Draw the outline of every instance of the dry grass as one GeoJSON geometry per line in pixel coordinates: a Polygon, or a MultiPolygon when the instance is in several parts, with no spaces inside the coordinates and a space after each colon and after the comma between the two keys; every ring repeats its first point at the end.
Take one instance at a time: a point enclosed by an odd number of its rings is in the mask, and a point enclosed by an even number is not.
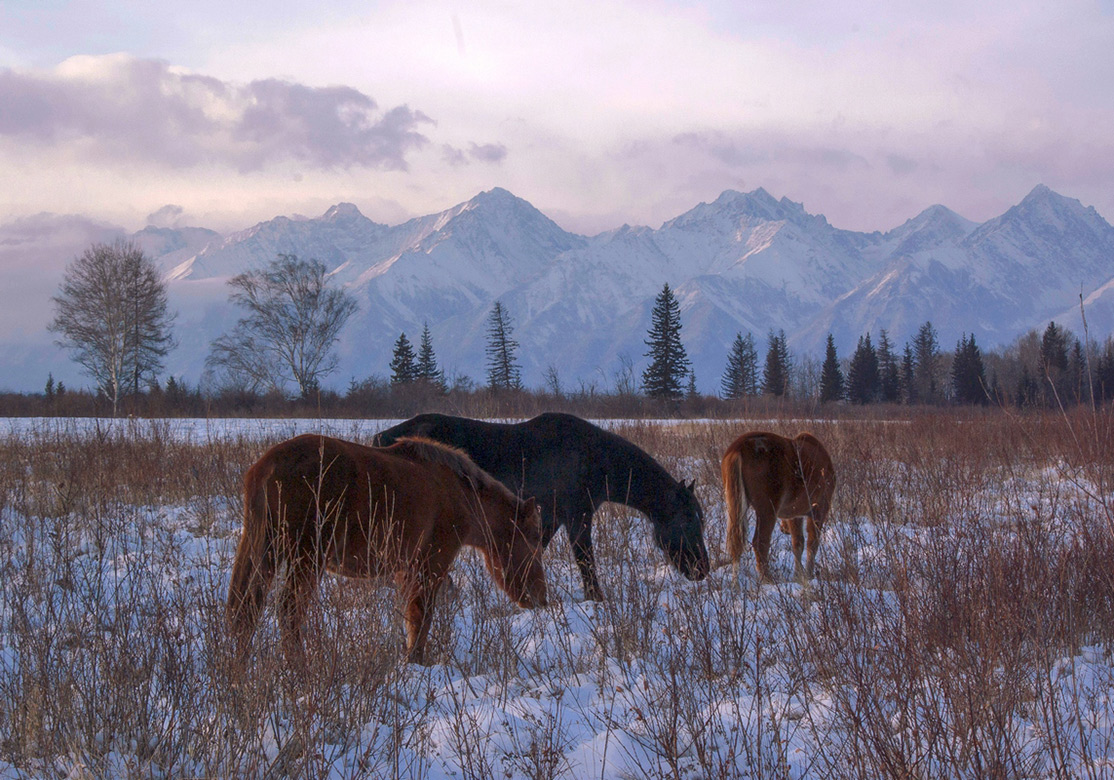
{"type": "MultiPolygon", "coordinates": [[[[401,664],[402,629],[395,592],[382,584],[328,581],[307,626],[308,679],[293,678],[276,655],[273,618],[258,633],[249,684],[231,686],[223,618],[227,575],[239,526],[241,474],[268,442],[244,439],[183,442],[156,426],[150,434],[45,432],[0,439],[0,758],[12,773],[61,777],[80,766],[91,776],[428,777],[440,761],[467,777],[574,777],[583,769],[569,757],[586,723],[607,736],[597,751],[663,777],[780,777],[1110,777],[1111,681],[1076,675],[1074,661],[1114,648],[1114,462],[1111,414],[1079,412],[1070,417],[984,415],[963,420],[941,413],[905,421],[625,423],[617,430],[655,455],[676,477],[697,480],[713,562],[724,562],[719,455],[738,434],[757,427],[792,436],[807,428],[826,441],[840,480],[820,555],[821,576],[807,590],[790,584],[757,591],[748,570],[740,583],[726,567],[696,585],[666,572],[640,518],[607,504],[596,520],[596,549],[606,603],[584,604],[563,536],[546,553],[555,607],[535,613],[517,611],[493,588],[474,554],[458,562],[456,595],[440,605],[431,637],[432,669],[401,664]],[[587,682],[611,698],[588,704],[575,695],[587,682]],[[491,720],[492,700],[507,712],[506,723],[491,720]]],[[[783,580],[790,572],[787,540],[777,535],[772,563],[783,580]]]]}

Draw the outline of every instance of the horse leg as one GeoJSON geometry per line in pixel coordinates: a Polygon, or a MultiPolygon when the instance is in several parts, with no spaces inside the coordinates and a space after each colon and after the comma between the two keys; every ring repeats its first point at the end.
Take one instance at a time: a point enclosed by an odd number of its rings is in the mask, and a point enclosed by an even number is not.
{"type": "Polygon", "coordinates": [[[805,545],[803,518],[799,517],[781,519],[781,529],[791,535],[792,550],[794,555],[795,561],[794,577],[801,583],[807,582],[810,574],[806,574],[806,568],[802,566],[802,555],[805,545]]]}
{"type": "Polygon", "coordinates": [[[273,550],[267,549],[259,553],[248,548],[248,543],[242,541],[235,560],[230,583],[227,617],[231,633],[235,640],[235,657],[237,667],[242,669],[247,663],[252,637],[268,593],[275,569],[273,550]]]}
{"type": "Polygon", "coordinates": [[[808,517],[808,532],[807,555],[805,565],[805,572],[810,580],[814,575],[814,562],[819,546],[823,522],[823,518],[818,518],[811,514],[808,517]]]}
{"type": "Polygon", "coordinates": [[[566,530],[577,566],[582,579],[585,599],[591,601],[603,601],[603,596],[596,575],[594,557],[591,538],[591,518],[582,518],[566,523],[566,530]]]}
{"type": "Polygon", "coordinates": [[[773,581],[769,574],[768,567],[769,552],[772,532],[776,521],[776,517],[772,509],[760,510],[755,506],[756,518],[755,531],[752,544],[756,559],[756,566],[760,584],[773,581]]]}
{"type": "Polygon", "coordinates": [[[397,579],[401,582],[405,607],[404,618],[407,634],[406,659],[408,663],[426,664],[426,647],[432,622],[432,616],[437,592],[444,578],[427,571],[399,575],[397,579]]]}
{"type": "Polygon", "coordinates": [[[279,595],[278,604],[279,621],[284,653],[289,663],[301,673],[307,669],[301,630],[309,604],[317,589],[320,573],[310,560],[300,559],[291,564],[279,595]]]}

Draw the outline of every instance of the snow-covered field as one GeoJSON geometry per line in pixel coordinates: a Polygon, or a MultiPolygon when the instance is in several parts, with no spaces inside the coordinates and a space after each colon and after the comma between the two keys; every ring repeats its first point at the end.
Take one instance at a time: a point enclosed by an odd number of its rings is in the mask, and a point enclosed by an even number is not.
{"type": "MultiPolygon", "coordinates": [[[[454,570],[454,590],[437,607],[428,668],[401,663],[402,626],[392,586],[326,578],[309,626],[311,671],[304,681],[288,673],[278,653],[272,611],[257,636],[250,680],[232,689],[222,607],[239,528],[238,476],[266,443],[312,429],[365,440],[391,421],[24,421],[0,422],[0,777],[367,777],[371,778],[1092,777],[1114,777],[1113,550],[1105,467],[1037,450],[1002,455],[997,446],[1010,432],[926,431],[924,448],[912,447],[883,426],[822,423],[816,429],[832,448],[841,485],[820,553],[823,575],[807,587],[785,581],[793,569],[786,539],[774,538],[776,585],[757,588],[752,565],[719,567],[702,583],[689,583],[668,567],[638,514],[610,504],[597,515],[595,544],[606,602],[585,602],[566,542],[559,536],[545,554],[552,606],[535,612],[518,609],[494,587],[476,554],[464,554],[454,570]]],[[[723,515],[717,455],[747,424],[698,423],[674,429],[652,424],[615,424],[681,478],[696,478],[708,519],[707,540],[714,562],[722,562],[723,515]]]]}

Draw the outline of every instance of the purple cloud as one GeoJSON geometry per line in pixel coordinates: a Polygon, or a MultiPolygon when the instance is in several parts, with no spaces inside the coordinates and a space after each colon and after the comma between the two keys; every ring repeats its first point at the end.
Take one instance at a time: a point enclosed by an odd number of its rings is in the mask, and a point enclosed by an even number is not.
{"type": "Polygon", "coordinates": [[[473,142],[467,151],[455,147],[447,144],[443,146],[443,158],[445,162],[454,167],[466,165],[471,161],[475,161],[490,164],[501,164],[507,156],[508,150],[504,144],[477,144],[473,142]]]}
{"type": "Polygon", "coordinates": [[[76,145],[88,158],[150,161],[177,168],[206,164],[229,165],[241,171],[257,170],[290,159],[321,169],[361,167],[406,170],[407,154],[429,142],[419,129],[430,118],[404,105],[381,112],[373,98],[347,86],[313,87],[272,78],[240,86],[211,77],[174,72],[166,62],[118,57],[84,59],[49,74],[0,70],[0,137],[47,147],[76,145]]]}
{"type": "Polygon", "coordinates": [[[489,163],[500,163],[506,158],[508,151],[506,146],[502,144],[478,144],[472,143],[469,152],[469,156],[478,161],[489,163]]]}

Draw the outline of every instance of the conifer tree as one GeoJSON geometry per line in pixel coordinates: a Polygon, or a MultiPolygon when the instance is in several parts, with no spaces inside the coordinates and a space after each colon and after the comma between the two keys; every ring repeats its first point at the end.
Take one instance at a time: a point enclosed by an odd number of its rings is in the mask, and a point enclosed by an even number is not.
{"type": "Polygon", "coordinates": [[[780,330],[776,335],[772,329],[768,335],[768,343],[763,376],[763,393],[779,396],[785,396],[789,386],[790,356],[787,344],[787,340],[784,330],[780,330]]]}
{"type": "Polygon", "coordinates": [[[745,339],[741,333],[737,333],[729,354],[727,365],[721,384],[721,391],[724,398],[729,399],[736,399],[749,395],[756,395],[758,390],[757,373],[757,356],[752,335],[748,333],[745,339]]]}
{"type": "Polygon", "coordinates": [[[1114,338],[1108,337],[1102,351],[1095,360],[1095,365],[1092,377],[1092,391],[1094,400],[1101,403],[1109,400],[1114,399],[1114,338]]]}
{"type": "Polygon", "coordinates": [[[844,396],[844,377],[840,366],[833,335],[829,332],[827,339],[825,358],[822,368],[820,383],[820,401],[825,402],[835,402],[841,400],[844,396]]]}
{"type": "Polygon", "coordinates": [[[414,381],[419,377],[413,349],[404,331],[396,341],[390,366],[392,374],[391,381],[392,385],[405,385],[414,381]]]}
{"type": "Polygon", "coordinates": [[[941,400],[940,393],[940,356],[936,332],[930,321],[926,321],[919,329],[913,343],[913,351],[915,360],[914,379],[918,401],[922,403],[937,403],[941,400]]]}
{"type": "Polygon", "coordinates": [[[690,370],[690,363],[680,336],[681,327],[679,305],[667,282],[657,297],[651,315],[651,326],[645,343],[650,349],[644,354],[652,360],[643,373],[642,390],[650,397],[676,401],[682,397],[682,382],[690,370]]]}
{"type": "Polygon", "coordinates": [[[902,397],[901,386],[901,371],[899,366],[886,330],[881,329],[877,351],[881,385],[881,400],[885,403],[899,403],[902,397]]]}
{"type": "Polygon", "coordinates": [[[1045,405],[1051,407],[1068,403],[1068,384],[1067,375],[1069,358],[1068,353],[1069,335],[1063,328],[1053,321],[1049,323],[1042,335],[1040,349],[1040,364],[1038,368],[1040,376],[1039,384],[1042,388],[1045,405]]]}
{"type": "Polygon", "coordinates": [[[852,358],[848,373],[847,394],[850,401],[859,404],[875,403],[881,396],[881,386],[878,359],[869,334],[859,338],[856,350],[852,358]]]}
{"type": "Polygon", "coordinates": [[[434,351],[428,323],[424,323],[418,354],[416,367],[418,379],[438,387],[444,388],[444,378],[443,373],[438,364],[434,351]]]}
{"type": "Polygon", "coordinates": [[[1079,339],[1075,339],[1068,361],[1068,365],[1066,373],[1069,397],[1072,403],[1077,404],[1081,403],[1087,399],[1086,386],[1087,359],[1083,347],[1079,339]]]}
{"type": "Polygon", "coordinates": [[[951,373],[953,396],[957,403],[985,405],[989,400],[984,366],[980,350],[976,344],[974,335],[963,334],[957,345],[951,373]]]}
{"type": "Polygon", "coordinates": [[[494,390],[522,390],[521,372],[515,358],[518,344],[512,337],[513,327],[510,317],[500,302],[496,301],[489,319],[488,332],[488,343],[486,349],[489,387],[494,390]]]}
{"type": "Polygon", "coordinates": [[[915,369],[915,360],[912,346],[907,343],[904,349],[903,357],[901,367],[901,380],[902,396],[905,403],[911,405],[919,402],[919,398],[917,393],[915,369]]]}

